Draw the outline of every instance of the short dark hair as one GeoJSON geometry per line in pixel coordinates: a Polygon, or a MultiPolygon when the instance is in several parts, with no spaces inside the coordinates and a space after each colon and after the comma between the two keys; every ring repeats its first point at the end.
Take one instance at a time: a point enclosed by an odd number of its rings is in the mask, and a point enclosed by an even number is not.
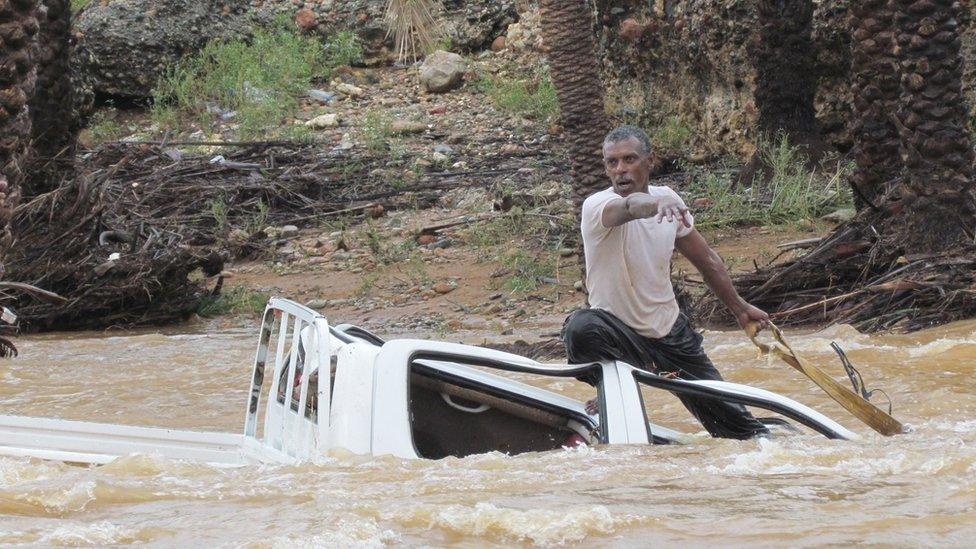
{"type": "Polygon", "coordinates": [[[603,146],[613,143],[618,143],[629,139],[634,138],[641,144],[642,154],[646,154],[651,152],[652,145],[649,136],[641,128],[630,125],[620,125],[609,132],[604,139],[603,146]]]}

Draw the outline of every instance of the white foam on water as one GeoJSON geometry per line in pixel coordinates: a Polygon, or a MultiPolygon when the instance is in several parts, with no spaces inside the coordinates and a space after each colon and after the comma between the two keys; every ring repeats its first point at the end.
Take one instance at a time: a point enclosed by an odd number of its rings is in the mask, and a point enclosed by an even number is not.
{"type": "Polygon", "coordinates": [[[954,432],[954,433],[967,434],[973,434],[976,430],[976,420],[964,420],[962,421],[938,421],[930,423],[929,427],[936,429],[954,432]]]}
{"type": "Polygon", "coordinates": [[[964,346],[976,348],[976,342],[969,339],[942,338],[907,350],[909,355],[914,358],[925,357],[942,354],[953,350],[957,347],[964,346]]]}
{"type": "Polygon", "coordinates": [[[140,531],[120,526],[107,521],[95,522],[97,523],[84,524],[80,523],[63,525],[49,532],[43,533],[37,542],[42,545],[77,546],[99,546],[147,541],[140,531]]]}
{"type": "Polygon", "coordinates": [[[879,455],[875,446],[859,446],[852,443],[828,444],[799,441],[780,442],[772,440],[760,440],[758,450],[730,456],[731,462],[724,466],[715,465],[704,468],[709,473],[723,475],[786,475],[790,474],[815,475],[832,475],[841,474],[846,477],[873,478],[880,476],[911,474],[933,475],[944,472],[954,472],[971,466],[975,456],[953,452],[919,452],[909,448],[887,451],[879,455]]]}
{"type": "Polygon", "coordinates": [[[391,513],[390,518],[408,527],[425,527],[429,529],[443,529],[455,534],[508,542],[527,542],[540,545],[559,545],[581,542],[591,536],[605,536],[613,534],[623,527],[645,521],[642,517],[631,515],[614,515],[603,505],[573,507],[561,509],[520,509],[500,507],[490,503],[478,503],[474,505],[420,505],[408,511],[391,513]]]}
{"type": "Polygon", "coordinates": [[[353,519],[343,518],[322,527],[336,530],[312,535],[289,535],[276,537],[268,540],[262,540],[247,543],[244,547],[251,547],[268,546],[278,549],[337,547],[379,547],[400,542],[400,536],[391,530],[381,528],[375,521],[358,518],[353,519]]]}
{"type": "Polygon", "coordinates": [[[798,458],[806,453],[806,449],[790,448],[779,442],[768,439],[759,439],[757,450],[731,455],[731,462],[725,466],[711,465],[704,467],[707,472],[715,474],[733,474],[737,475],[766,474],[794,474],[805,470],[809,471],[811,464],[804,462],[798,458]]]}
{"type": "Polygon", "coordinates": [[[64,470],[67,466],[59,462],[51,462],[28,458],[20,458],[0,457],[0,486],[6,487],[23,482],[44,479],[57,474],[64,470]]]}
{"type": "Polygon", "coordinates": [[[85,480],[73,484],[67,488],[56,486],[46,486],[39,488],[31,483],[0,488],[0,511],[7,512],[13,509],[22,514],[37,514],[57,516],[63,516],[69,513],[81,511],[96,499],[96,482],[92,480],[85,480]]]}

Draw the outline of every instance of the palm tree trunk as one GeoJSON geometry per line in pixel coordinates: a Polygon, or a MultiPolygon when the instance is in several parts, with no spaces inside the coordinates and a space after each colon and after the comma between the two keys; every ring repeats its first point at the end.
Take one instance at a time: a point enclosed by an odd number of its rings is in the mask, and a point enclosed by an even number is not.
{"type": "Polygon", "coordinates": [[[586,0],[540,0],[540,6],[543,40],[547,48],[552,77],[560,107],[562,124],[569,140],[569,151],[576,182],[574,186],[575,202],[578,210],[584,198],[607,183],[602,161],[602,141],[609,129],[604,102],[604,87],[596,56],[591,13],[586,0]]]}
{"type": "Polygon", "coordinates": [[[73,117],[73,89],[70,72],[70,27],[71,17],[69,0],[42,0],[43,8],[40,12],[37,67],[37,84],[35,94],[31,102],[32,128],[35,162],[24,191],[24,196],[33,196],[56,188],[64,170],[70,167],[74,158],[75,128],[73,117]]]}
{"type": "Polygon", "coordinates": [[[899,82],[900,66],[895,51],[895,34],[893,28],[893,6],[890,0],[862,0],[851,4],[851,24],[853,39],[852,72],[854,154],[857,167],[851,180],[856,208],[861,210],[870,204],[874,205],[885,190],[885,185],[900,175],[899,137],[891,116],[897,109],[900,86],[899,82]]]}
{"type": "Polygon", "coordinates": [[[756,69],[756,89],[755,93],[759,130],[770,135],[782,132],[804,144],[818,133],[815,117],[814,102],[818,78],[815,69],[815,57],[812,36],[813,6],[811,0],[759,0],[758,5],[758,43],[755,57],[756,69]]]}
{"type": "Polygon", "coordinates": [[[972,142],[967,128],[968,110],[962,90],[963,72],[959,23],[961,4],[953,0],[894,0],[895,10],[896,41],[901,55],[901,91],[896,122],[901,136],[901,155],[906,171],[906,188],[904,192],[900,237],[907,253],[922,253],[943,251],[964,243],[972,243],[976,217],[976,203],[974,199],[972,142]]]}
{"type": "Polygon", "coordinates": [[[2,259],[12,242],[10,226],[14,208],[18,203],[23,182],[31,132],[31,121],[27,105],[34,88],[36,76],[33,54],[34,39],[39,29],[35,15],[37,0],[0,0],[0,102],[0,272],[2,272],[2,259]]]}
{"type": "MultiPolygon", "coordinates": [[[[790,144],[802,148],[812,167],[820,160],[826,148],[816,121],[814,103],[819,76],[816,68],[816,59],[812,36],[813,4],[811,0],[758,0],[758,31],[750,49],[756,72],[755,102],[758,113],[757,130],[759,139],[773,139],[781,135],[785,136],[790,144]]],[[[739,183],[750,184],[756,175],[767,171],[763,160],[757,152],[740,172],[739,183]]]]}

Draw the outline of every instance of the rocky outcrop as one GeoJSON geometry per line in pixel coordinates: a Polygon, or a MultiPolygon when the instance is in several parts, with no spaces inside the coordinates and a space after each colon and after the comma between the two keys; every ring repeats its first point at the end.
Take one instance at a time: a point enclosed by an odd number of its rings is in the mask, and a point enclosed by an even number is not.
{"type": "MultiPolygon", "coordinates": [[[[743,157],[751,155],[755,146],[758,111],[755,104],[756,66],[751,50],[758,25],[758,0],[678,0],[649,3],[643,0],[597,0],[597,28],[603,49],[605,76],[609,89],[609,104],[619,117],[651,125],[676,115],[693,129],[690,147],[700,154],[721,155],[733,152],[743,157]]],[[[815,61],[811,69],[819,81],[815,101],[817,122],[829,144],[842,152],[851,149],[852,92],[851,51],[852,44],[849,5],[845,0],[822,0],[814,3],[813,30],[815,61]]],[[[968,27],[963,37],[963,55],[967,65],[964,86],[972,104],[976,79],[972,73],[976,40],[968,27]]]]}
{"type": "Polygon", "coordinates": [[[169,65],[190,53],[198,51],[209,41],[216,38],[229,38],[245,35],[250,24],[246,16],[246,2],[232,0],[122,0],[88,7],[76,20],[75,32],[79,42],[78,68],[91,78],[95,91],[104,94],[133,97],[148,97],[158,78],[169,65]]]}
{"type": "MultiPolygon", "coordinates": [[[[306,32],[322,36],[323,41],[340,30],[354,30],[363,45],[368,63],[383,63],[391,61],[391,46],[384,21],[386,0],[315,0],[297,4],[289,0],[114,0],[90,5],[80,14],[75,23],[75,32],[79,45],[76,55],[79,70],[100,94],[133,97],[147,97],[166,66],[198,50],[210,40],[246,37],[256,27],[269,25],[281,17],[293,20],[306,32]]],[[[448,0],[439,19],[454,51],[464,52],[485,49],[517,19],[513,0],[448,0]]]]}
{"type": "MultiPolygon", "coordinates": [[[[367,59],[374,62],[384,62],[390,60],[391,48],[384,19],[387,0],[316,0],[299,3],[300,9],[296,11],[295,3],[288,0],[256,0],[253,4],[260,18],[272,18],[280,14],[295,16],[297,23],[306,31],[328,36],[343,30],[354,30],[363,43],[367,59]]],[[[518,19],[514,0],[444,0],[443,5],[444,11],[436,16],[446,37],[450,39],[451,49],[458,52],[469,52],[487,49],[496,37],[503,34],[509,25],[518,19]]]]}

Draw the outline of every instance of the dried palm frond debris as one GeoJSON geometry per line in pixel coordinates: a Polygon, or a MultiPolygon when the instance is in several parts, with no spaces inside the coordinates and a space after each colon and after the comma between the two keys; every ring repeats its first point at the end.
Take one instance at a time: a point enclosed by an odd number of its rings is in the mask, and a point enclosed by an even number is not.
{"type": "Polygon", "coordinates": [[[379,203],[386,209],[426,207],[437,202],[444,190],[464,186],[492,186],[502,179],[523,178],[524,155],[474,157],[463,171],[426,172],[409,185],[389,177],[390,158],[382,151],[341,151],[299,142],[194,143],[190,149],[178,149],[186,143],[108,143],[80,158],[75,179],[18,207],[13,221],[18,239],[7,257],[6,279],[33,284],[68,298],[63,306],[20,299],[16,304],[26,330],[40,330],[152,325],[183,320],[220,286],[218,275],[230,257],[268,257],[279,243],[266,235],[265,227],[285,225],[312,226],[331,216],[365,216],[378,209],[362,206],[379,203]]]}
{"type": "MultiPolygon", "coordinates": [[[[810,324],[850,324],[864,333],[888,330],[912,331],[976,316],[976,251],[973,247],[955,248],[915,254],[902,254],[897,242],[880,234],[866,214],[842,226],[812,249],[792,260],[762,267],[734,277],[734,284],[744,299],[770,313],[773,320],[782,326],[810,324]]],[[[696,315],[703,319],[722,319],[731,321],[723,306],[713,300],[707,299],[695,308],[696,315]]]]}
{"type": "Polygon", "coordinates": [[[388,31],[387,36],[393,36],[397,58],[401,62],[413,62],[424,56],[434,48],[442,33],[435,16],[442,6],[438,0],[388,0],[385,18],[388,31]]]}

